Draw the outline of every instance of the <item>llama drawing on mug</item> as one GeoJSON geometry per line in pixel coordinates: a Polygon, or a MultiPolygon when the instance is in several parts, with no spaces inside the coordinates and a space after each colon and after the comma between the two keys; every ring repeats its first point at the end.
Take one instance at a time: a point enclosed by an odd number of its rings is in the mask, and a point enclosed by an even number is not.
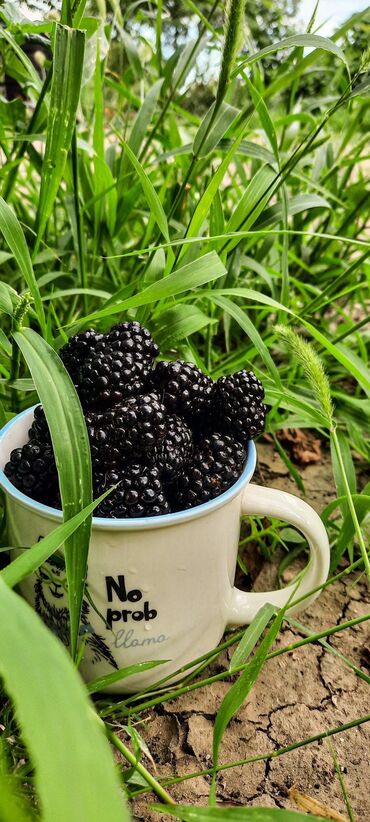
{"type": "MultiPolygon", "coordinates": [[[[37,571],[34,587],[35,599],[35,610],[49,628],[61,641],[67,648],[69,645],[69,613],[68,608],[65,604],[66,590],[66,580],[64,570],[57,561],[51,558],[37,571]]],[[[108,646],[102,637],[95,632],[89,621],[90,605],[84,598],[82,605],[81,618],[82,633],[89,632],[86,642],[86,650],[90,663],[95,664],[104,660],[117,670],[118,666],[108,646]]]]}

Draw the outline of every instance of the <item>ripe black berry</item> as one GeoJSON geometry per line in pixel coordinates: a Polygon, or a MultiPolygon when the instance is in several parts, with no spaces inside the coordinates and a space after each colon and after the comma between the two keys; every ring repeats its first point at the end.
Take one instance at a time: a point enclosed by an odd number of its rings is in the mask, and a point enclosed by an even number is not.
{"type": "Polygon", "coordinates": [[[184,420],[174,415],[167,418],[167,433],[161,444],[156,451],[156,455],[157,463],[161,468],[164,478],[168,481],[176,479],[181,473],[185,465],[190,461],[193,450],[193,440],[192,431],[184,420]]]}
{"type": "Polygon", "coordinates": [[[41,405],[37,405],[34,411],[34,419],[28,433],[30,438],[36,440],[41,443],[46,443],[51,444],[51,439],[49,429],[43,408],[41,405]]]}
{"type": "Polygon", "coordinates": [[[53,450],[50,444],[41,443],[36,440],[32,439],[22,447],[14,449],[11,453],[10,458],[4,469],[5,474],[17,489],[36,500],[45,504],[50,504],[58,488],[58,475],[53,450]]]}
{"type": "Polygon", "coordinates": [[[108,466],[118,465],[123,458],[136,459],[151,449],[154,449],[165,437],[167,430],[165,409],[155,392],[143,394],[122,401],[119,405],[105,411],[92,412],[86,413],[86,420],[93,462],[98,467],[103,465],[108,466]]]}
{"type": "Polygon", "coordinates": [[[213,384],[211,378],[207,376],[198,368],[194,364],[178,360],[171,362],[162,361],[158,363],[152,377],[154,383],[161,395],[163,403],[170,412],[192,418],[205,414],[210,408],[210,401],[213,384]]]}
{"type": "Polygon", "coordinates": [[[95,482],[95,496],[98,496],[113,485],[119,482],[119,487],[100,503],[96,511],[97,516],[116,518],[157,516],[161,514],[169,513],[170,509],[160,478],[159,468],[129,463],[119,471],[107,472],[101,476],[100,482],[95,482]]]}
{"type": "Polygon", "coordinates": [[[107,351],[96,355],[92,360],[87,361],[80,371],[79,375],[78,392],[84,408],[107,407],[118,404],[123,398],[134,396],[144,390],[145,379],[149,373],[149,369],[141,363],[136,362],[131,354],[120,356],[107,351]]]}
{"type": "Polygon", "coordinates": [[[262,384],[252,371],[243,370],[226,377],[221,377],[214,386],[213,397],[216,417],[223,429],[228,430],[233,433],[243,442],[256,437],[264,428],[267,407],[263,404],[264,392],[262,384]]]}
{"type": "Polygon", "coordinates": [[[73,381],[78,383],[78,376],[79,370],[84,362],[93,356],[97,345],[102,340],[103,335],[97,332],[93,329],[89,329],[77,335],[71,337],[66,345],[60,351],[60,356],[73,381]]]}
{"type": "Polygon", "coordinates": [[[122,355],[131,354],[134,358],[136,362],[141,362],[151,366],[153,360],[157,355],[159,351],[158,347],[155,343],[148,329],[144,328],[140,323],[135,321],[131,322],[126,322],[115,325],[111,329],[104,337],[104,341],[107,347],[111,350],[122,355]]]}
{"type": "Polygon", "coordinates": [[[243,446],[234,440],[231,436],[215,432],[204,438],[199,450],[195,449],[194,457],[175,485],[172,503],[175,510],[181,510],[191,508],[200,504],[205,503],[218,496],[234,484],[241,474],[246,458],[246,452],[243,446]]]}

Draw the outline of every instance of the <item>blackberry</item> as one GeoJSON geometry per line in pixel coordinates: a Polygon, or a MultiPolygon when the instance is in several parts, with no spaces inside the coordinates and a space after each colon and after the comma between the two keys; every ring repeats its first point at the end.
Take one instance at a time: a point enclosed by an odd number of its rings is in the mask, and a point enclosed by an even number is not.
{"type": "Polygon", "coordinates": [[[30,439],[36,440],[41,443],[51,444],[51,439],[49,429],[44,411],[42,406],[38,405],[35,409],[34,414],[34,419],[30,429],[28,433],[30,439]]]}
{"type": "Polygon", "coordinates": [[[193,440],[192,431],[184,420],[176,415],[167,417],[167,433],[161,444],[156,450],[156,454],[157,464],[161,467],[165,480],[171,481],[177,478],[181,473],[184,467],[189,461],[192,455],[193,449],[193,440]]]}
{"type": "Polygon", "coordinates": [[[62,348],[59,353],[62,360],[74,383],[78,383],[79,370],[84,362],[93,356],[97,345],[103,338],[102,334],[97,332],[93,329],[89,329],[77,335],[71,337],[66,345],[62,348]]]}
{"type": "Polygon", "coordinates": [[[151,361],[146,358],[137,359],[135,354],[115,351],[103,346],[95,357],[85,363],[79,371],[77,389],[83,406],[87,409],[99,407],[109,407],[117,404],[123,399],[136,396],[145,390],[145,384],[151,369],[151,361]]]}
{"type": "Polygon", "coordinates": [[[113,471],[102,474],[100,480],[95,483],[95,496],[99,496],[112,485],[120,482],[119,487],[100,503],[95,512],[97,516],[112,518],[142,517],[153,516],[169,513],[170,509],[160,478],[160,470],[156,467],[129,463],[119,472],[113,471]]]}
{"type": "Polygon", "coordinates": [[[28,496],[44,504],[49,504],[56,494],[58,489],[58,475],[53,450],[50,444],[31,439],[27,444],[12,451],[9,460],[4,469],[4,473],[16,488],[28,496]]]}
{"type": "Polygon", "coordinates": [[[243,446],[229,435],[214,432],[203,439],[200,449],[195,452],[193,461],[187,466],[181,477],[177,482],[174,489],[173,506],[174,510],[181,510],[188,509],[207,502],[223,493],[236,482],[242,472],[246,456],[246,452],[243,446]]]}
{"type": "Polygon", "coordinates": [[[262,384],[252,371],[243,370],[226,377],[221,377],[214,386],[213,396],[216,416],[221,426],[233,433],[243,441],[255,438],[264,428],[267,407],[263,404],[264,392],[262,384]]]}
{"type": "Polygon", "coordinates": [[[122,401],[119,405],[105,411],[86,413],[86,420],[89,436],[93,463],[98,467],[103,465],[108,467],[120,464],[123,458],[138,458],[159,444],[165,437],[167,430],[165,409],[159,400],[158,395],[153,392],[148,394],[142,394],[122,401]]]}
{"type": "Polygon", "coordinates": [[[162,400],[167,409],[172,413],[191,418],[207,414],[211,406],[210,402],[213,384],[211,378],[207,376],[198,368],[194,364],[179,360],[170,362],[162,361],[157,364],[152,376],[153,382],[161,394],[162,400]]]}
{"type": "Polygon", "coordinates": [[[109,349],[121,355],[131,354],[136,362],[141,362],[151,366],[153,360],[159,352],[158,346],[155,343],[148,329],[144,328],[140,323],[135,321],[116,324],[104,337],[104,341],[109,349]]]}

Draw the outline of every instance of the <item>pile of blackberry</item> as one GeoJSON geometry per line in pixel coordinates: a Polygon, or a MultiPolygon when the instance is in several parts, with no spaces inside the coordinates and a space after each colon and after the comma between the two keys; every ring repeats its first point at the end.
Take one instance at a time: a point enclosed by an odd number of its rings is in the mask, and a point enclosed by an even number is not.
{"type": "MultiPolygon", "coordinates": [[[[248,441],[263,431],[266,413],[263,386],[252,371],[243,370],[214,382],[193,364],[181,361],[155,361],[159,351],[149,332],[136,321],[117,324],[106,335],[90,329],[71,338],[60,354],[78,393],[84,411],[90,443],[93,471],[93,493],[95,499],[112,486],[118,487],[100,503],[94,514],[109,518],[148,517],[191,508],[219,496],[236,482],[244,468],[248,441]]],[[[27,444],[12,451],[4,472],[18,489],[35,500],[56,508],[61,508],[57,472],[48,425],[42,407],[37,406],[27,444]]]]}

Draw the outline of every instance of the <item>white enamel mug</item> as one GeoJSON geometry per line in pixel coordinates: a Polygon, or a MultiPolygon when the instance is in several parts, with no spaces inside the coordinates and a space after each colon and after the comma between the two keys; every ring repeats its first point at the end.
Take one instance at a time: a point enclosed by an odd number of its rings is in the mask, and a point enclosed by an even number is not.
{"type": "MultiPolygon", "coordinates": [[[[310,546],[310,562],[294,598],[301,597],[326,581],[329,565],[329,547],[326,531],[318,515],[309,505],[289,493],[250,484],[257,463],[254,442],[248,444],[248,459],[241,477],[229,490],[210,502],[186,511],[156,517],[118,520],[93,517],[87,577],[88,598],[84,602],[82,614],[82,630],[89,633],[81,669],[86,682],[127,666],[150,660],[167,660],[163,665],[130,677],[109,688],[116,693],[131,693],[149,686],[212,649],[218,644],[226,628],[250,623],[262,605],[267,602],[280,607],[287,602],[293,591],[293,586],[269,593],[246,593],[234,587],[241,515],[276,517],[289,523],[303,533],[310,546]]],[[[7,525],[10,546],[21,548],[34,544],[62,522],[62,512],[38,503],[18,491],[2,472],[11,451],[25,443],[35,409],[29,409],[11,420],[0,433],[0,484],[6,495],[7,525]]],[[[68,645],[68,616],[65,573],[62,562],[52,559],[19,585],[22,594],[64,643],[68,645]]],[[[305,607],[316,598],[317,592],[304,600],[305,607]]],[[[290,614],[299,609],[292,607],[290,614]]]]}

